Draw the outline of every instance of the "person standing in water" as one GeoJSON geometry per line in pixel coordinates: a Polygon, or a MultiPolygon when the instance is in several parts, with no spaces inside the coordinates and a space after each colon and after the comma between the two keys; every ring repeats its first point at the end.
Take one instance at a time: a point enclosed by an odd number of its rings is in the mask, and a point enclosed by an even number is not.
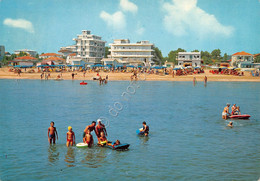
{"type": "Polygon", "coordinates": [[[72,127],[70,126],[68,127],[67,138],[67,144],[66,142],[67,147],[75,145],[75,133],[72,131],[72,127]]]}
{"type": "Polygon", "coordinates": [[[96,127],[96,131],[97,137],[98,139],[101,135],[100,136],[101,132],[104,132],[105,136],[107,136],[107,132],[104,124],[101,123],[101,119],[99,119],[97,120],[98,124],[96,127]]]}
{"type": "Polygon", "coordinates": [[[147,136],[148,136],[149,132],[149,127],[144,120],[143,124],[143,128],[139,130],[141,131],[139,132],[144,132],[144,135],[147,136]]]}
{"type": "MultiPolygon", "coordinates": [[[[92,121],[92,124],[87,126],[86,127],[83,134],[83,138],[84,138],[87,132],[88,129],[90,132],[90,134],[93,130],[95,132],[97,136],[98,136],[98,135],[95,128],[96,124],[96,122],[94,121],[92,121]]],[[[83,141],[84,141],[84,140],[83,139],[83,141]]]]}
{"type": "Polygon", "coordinates": [[[222,117],[223,119],[227,119],[230,114],[229,111],[230,104],[228,102],[227,105],[224,109],[222,113],[222,117]]]}
{"type": "Polygon", "coordinates": [[[204,79],[204,84],[207,84],[207,76],[205,76],[204,79]]]}
{"type": "Polygon", "coordinates": [[[48,129],[48,140],[51,145],[52,143],[55,144],[56,134],[57,136],[57,141],[58,139],[58,134],[56,128],[55,126],[54,128],[54,123],[53,121],[50,123],[50,127],[48,129]]]}
{"type": "Polygon", "coordinates": [[[83,137],[83,142],[88,144],[88,147],[91,147],[94,143],[93,136],[91,134],[90,130],[88,129],[86,133],[84,139],[83,137]]]}

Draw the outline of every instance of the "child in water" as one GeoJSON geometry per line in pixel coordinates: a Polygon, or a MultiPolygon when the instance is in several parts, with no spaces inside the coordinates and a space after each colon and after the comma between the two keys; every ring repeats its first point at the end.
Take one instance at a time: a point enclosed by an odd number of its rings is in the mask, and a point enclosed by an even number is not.
{"type": "Polygon", "coordinates": [[[67,147],[75,145],[75,135],[73,131],[72,132],[72,127],[70,126],[68,127],[67,138],[67,144],[66,142],[67,147]]]}
{"type": "Polygon", "coordinates": [[[88,144],[88,147],[91,147],[92,146],[94,142],[93,137],[91,134],[90,130],[88,129],[86,133],[84,139],[83,137],[83,142],[88,144]]]}
{"type": "Polygon", "coordinates": [[[104,146],[107,142],[107,138],[105,136],[104,132],[102,132],[101,131],[100,136],[98,139],[98,144],[101,144],[99,145],[104,146]]]}
{"type": "Polygon", "coordinates": [[[52,143],[55,144],[56,134],[57,136],[57,141],[58,139],[58,134],[56,128],[55,126],[54,128],[54,123],[53,121],[50,123],[50,127],[48,129],[48,140],[51,145],[52,143]]]}
{"type": "Polygon", "coordinates": [[[233,122],[231,120],[227,126],[231,128],[233,128],[233,122]]]}

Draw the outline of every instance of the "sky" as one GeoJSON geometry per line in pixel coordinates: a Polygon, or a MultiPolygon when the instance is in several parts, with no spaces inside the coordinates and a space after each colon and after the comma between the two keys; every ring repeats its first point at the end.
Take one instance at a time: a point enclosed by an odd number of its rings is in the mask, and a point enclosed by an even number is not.
{"type": "Polygon", "coordinates": [[[252,54],[260,53],[260,0],[109,0],[14,0],[0,0],[0,45],[4,45],[6,50],[11,53],[15,50],[22,49],[27,49],[36,50],[39,54],[52,52],[57,53],[61,47],[76,44],[73,40],[83,30],[90,30],[92,34],[100,36],[107,42],[106,46],[113,42],[113,39],[130,39],[131,43],[143,40],[148,40],[161,50],[164,56],[167,56],[170,51],[182,48],[188,51],[196,50],[210,51],[220,48],[222,55],[226,53],[230,55],[241,51],[245,51],[252,54]]]}

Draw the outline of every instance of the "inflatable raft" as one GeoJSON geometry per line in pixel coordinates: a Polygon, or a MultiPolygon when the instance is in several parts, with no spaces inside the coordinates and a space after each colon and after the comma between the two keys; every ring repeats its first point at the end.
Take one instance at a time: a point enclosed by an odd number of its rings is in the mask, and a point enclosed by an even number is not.
{"type": "Polygon", "coordinates": [[[80,143],[76,144],[76,147],[80,148],[84,148],[88,147],[88,144],[86,143],[80,143]]]}
{"type": "Polygon", "coordinates": [[[232,115],[228,117],[231,119],[249,119],[251,116],[247,114],[242,114],[244,115],[232,115]]]}
{"type": "Polygon", "coordinates": [[[136,130],[137,135],[144,135],[144,132],[142,130],[141,132],[139,128],[138,130],[136,130]]]}
{"type": "Polygon", "coordinates": [[[81,85],[87,85],[87,82],[84,82],[84,81],[79,84],[81,85]]]}
{"type": "Polygon", "coordinates": [[[97,144],[100,146],[108,148],[115,150],[124,150],[129,149],[127,148],[131,145],[130,144],[124,143],[117,145],[113,146],[113,144],[116,142],[108,142],[108,143],[103,145],[97,144]]]}

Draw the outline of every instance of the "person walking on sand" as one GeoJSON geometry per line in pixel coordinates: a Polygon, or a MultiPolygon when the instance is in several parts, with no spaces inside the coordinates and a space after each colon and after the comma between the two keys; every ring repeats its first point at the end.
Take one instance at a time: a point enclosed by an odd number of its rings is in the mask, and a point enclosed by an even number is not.
{"type": "Polygon", "coordinates": [[[72,131],[72,127],[70,126],[68,127],[67,138],[67,144],[66,142],[67,147],[75,145],[75,133],[72,131]]]}
{"type": "Polygon", "coordinates": [[[50,123],[50,127],[48,129],[48,140],[51,145],[52,143],[55,144],[56,134],[57,136],[57,141],[58,139],[58,134],[56,128],[55,126],[54,128],[54,123],[53,121],[50,123]]]}

